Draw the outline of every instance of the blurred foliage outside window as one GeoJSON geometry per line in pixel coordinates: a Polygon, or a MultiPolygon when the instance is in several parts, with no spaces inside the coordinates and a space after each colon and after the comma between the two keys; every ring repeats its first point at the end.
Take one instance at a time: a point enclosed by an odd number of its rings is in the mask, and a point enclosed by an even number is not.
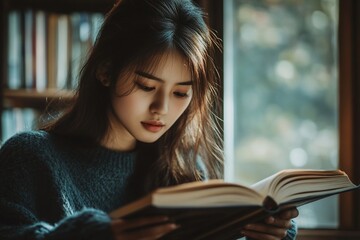
{"type": "MultiPolygon", "coordinates": [[[[334,169],[338,167],[338,101],[337,44],[338,4],[337,0],[225,0],[224,7],[224,100],[225,152],[227,163],[225,171],[226,179],[249,185],[282,169],[295,168],[334,169]]],[[[336,227],[338,223],[337,197],[333,197],[300,208],[300,216],[297,220],[299,226],[309,228],[336,227]]]]}

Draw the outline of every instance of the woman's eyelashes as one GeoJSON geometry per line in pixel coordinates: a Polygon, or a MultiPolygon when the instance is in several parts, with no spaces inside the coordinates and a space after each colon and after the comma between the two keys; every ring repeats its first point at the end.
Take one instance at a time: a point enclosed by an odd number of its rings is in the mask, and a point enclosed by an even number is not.
{"type": "Polygon", "coordinates": [[[156,89],[155,87],[151,87],[141,83],[137,82],[135,82],[136,86],[140,89],[146,92],[150,92],[156,89]]]}
{"type": "MultiPolygon", "coordinates": [[[[156,90],[156,87],[152,87],[145,84],[139,82],[135,82],[136,86],[141,90],[146,92],[150,92],[156,90]]],[[[174,91],[173,93],[176,97],[181,98],[186,98],[190,96],[189,94],[190,90],[189,89],[185,91],[174,91]]]]}
{"type": "Polygon", "coordinates": [[[180,92],[176,91],[178,92],[174,92],[174,95],[180,98],[185,98],[189,97],[189,96],[188,92],[180,92]]]}

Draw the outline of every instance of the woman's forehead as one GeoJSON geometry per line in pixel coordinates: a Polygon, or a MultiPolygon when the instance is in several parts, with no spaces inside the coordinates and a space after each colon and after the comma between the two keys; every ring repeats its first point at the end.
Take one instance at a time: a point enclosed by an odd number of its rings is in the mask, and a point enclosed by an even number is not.
{"type": "Polygon", "coordinates": [[[175,50],[168,50],[166,51],[160,52],[148,57],[141,60],[134,66],[137,70],[142,70],[148,72],[153,73],[158,69],[164,67],[165,65],[170,63],[179,64],[183,67],[189,69],[189,62],[179,51],[175,50]]]}

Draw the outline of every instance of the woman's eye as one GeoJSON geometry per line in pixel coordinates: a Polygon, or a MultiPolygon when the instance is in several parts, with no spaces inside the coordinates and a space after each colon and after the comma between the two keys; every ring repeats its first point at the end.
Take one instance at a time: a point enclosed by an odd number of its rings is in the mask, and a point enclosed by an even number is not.
{"type": "Polygon", "coordinates": [[[142,90],[146,92],[149,92],[155,89],[155,87],[150,87],[137,82],[136,83],[137,87],[142,90]]]}
{"type": "Polygon", "coordinates": [[[176,97],[184,98],[189,96],[187,92],[186,93],[180,92],[174,92],[174,95],[178,96],[176,97]]]}

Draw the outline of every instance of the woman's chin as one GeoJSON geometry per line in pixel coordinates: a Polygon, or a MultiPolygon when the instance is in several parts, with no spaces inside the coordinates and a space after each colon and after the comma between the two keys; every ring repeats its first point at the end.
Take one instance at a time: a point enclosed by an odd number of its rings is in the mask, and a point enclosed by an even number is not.
{"type": "Polygon", "coordinates": [[[160,135],[160,134],[156,136],[150,136],[146,137],[142,136],[142,137],[137,139],[138,141],[146,143],[153,143],[157,141],[163,134],[160,135]]]}

